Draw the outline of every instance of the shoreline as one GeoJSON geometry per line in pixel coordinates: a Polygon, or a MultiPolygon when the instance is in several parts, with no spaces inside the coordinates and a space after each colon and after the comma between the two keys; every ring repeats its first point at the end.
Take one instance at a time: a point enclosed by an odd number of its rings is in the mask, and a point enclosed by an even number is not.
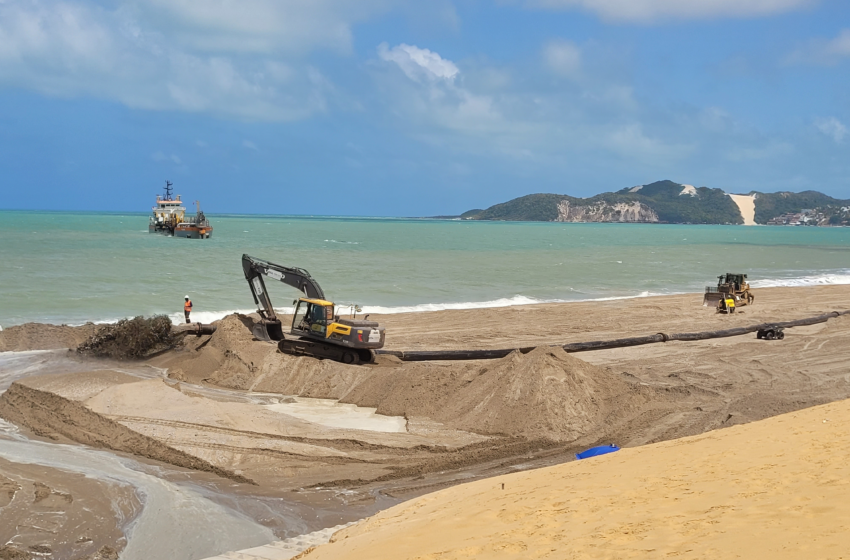
{"type": "MultiPolygon", "coordinates": [[[[457,310],[493,309],[558,304],[574,304],[699,294],[704,292],[685,289],[681,291],[659,292],[643,291],[637,294],[569,299],[540,299],[519,294],[492,300],[460,302],[432,303],[392,306],[362,305],[360,315],[395,315],[457,310]]],[[[850,285],[850,269],[838,269],[834,271],[813,275],[755,280],[750,283],[755,291],[773,288],[787,288],[850,285]]],[[[212,323],[232,314],[246,314],[256,313],[256,308],[239,308],[215,311],[195,311],[192,315],[192,323],[212,323]]],[[[83,321],[62,322],[61,326],[74,327],[109,324],[125,319],[131,319],[137,315],[118,318],[98,319],[94,318],[83,321]]],[[[47,322],[34,320],[16,324],[0,325],[0,333],[5,329],[28,324],[41,324],[59,326],[56,322],[47,322]]],[[[185,322],[182,312],[167,313],[175,326],[185,322]]],[[[291,314],[294,308],[287,306],[275,307],[278,313],[285,315],[291,314]]],[[[338,307],[341,316],[350,307],[339,302],[338,307]]]]}

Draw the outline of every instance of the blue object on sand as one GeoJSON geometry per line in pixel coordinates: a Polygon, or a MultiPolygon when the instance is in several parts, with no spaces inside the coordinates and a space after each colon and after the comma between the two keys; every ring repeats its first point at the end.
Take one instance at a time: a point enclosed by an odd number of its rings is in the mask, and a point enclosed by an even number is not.
{"type": "Polygon", "coordinates": [[[612,444],[610,445],[606,445],[594,447],[584,451],[576,454],[576,458],[580,460],[617,451],[620,449],[618,446],[612,444]]]}

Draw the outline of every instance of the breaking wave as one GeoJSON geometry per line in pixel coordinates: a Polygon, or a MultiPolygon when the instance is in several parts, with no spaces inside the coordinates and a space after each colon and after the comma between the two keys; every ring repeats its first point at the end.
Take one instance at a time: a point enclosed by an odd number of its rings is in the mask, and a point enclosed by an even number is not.
{"type": "Polygon", "coordinates": [[[850,269],[837,272],[827,273],[794,277],[771,279],[755,280],[750,283],[752,287],[757,288],[784,287],[796,287],[826,285],[845,285],[850,284],[850,269]]]}

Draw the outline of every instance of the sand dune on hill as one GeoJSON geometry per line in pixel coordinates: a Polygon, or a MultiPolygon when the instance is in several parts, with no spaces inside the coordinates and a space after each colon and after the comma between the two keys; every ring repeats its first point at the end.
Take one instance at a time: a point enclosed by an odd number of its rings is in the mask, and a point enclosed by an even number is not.
{"type": "Polygon", "coordinates": [[[739,209],[744,220],[743,225],[756,225],[755,218],[755,195],[741,195],[729,194],[728,196],[735,202],[739,209]]]}
{"type": "Polygon", "coordinates": [[[728,429],[632,449],[583,461],[483,480],[427,495],[395,507],[335,534],[330,544],[318,547],[303,557],[307,560],[333,560],[426,558],[455,559],[483,557],[490,558],[768,558],[772,559],[841,558],[850,547],[850,506],[846,460],[850,452],[850,401],[842,401],[728,429]]]}

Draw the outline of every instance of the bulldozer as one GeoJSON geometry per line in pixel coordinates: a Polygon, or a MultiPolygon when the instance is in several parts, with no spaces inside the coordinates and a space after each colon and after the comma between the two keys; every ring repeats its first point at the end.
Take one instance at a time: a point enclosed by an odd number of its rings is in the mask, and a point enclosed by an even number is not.
{"type": "Polygon", "coordinates": [[[243,254],[242,259],[243,272],[248,283],[261,318],[252,328],[253,335],[259,340],[277,342],[279,350],[284,353],[330,359],[348,364],[371,363],[375,358],[375,350],[383,347],[385,340],[385,328],[373,321],[341,318],[335,314],[335,304],[327,299],[317,281],[305,269],[283,266],[243,254]],[[294,301],[295,309],[288,336],[284,335],[283,326],[272,305],[266,286],[264,278],[276,280],[295,288],[306,296],[294,301]]]}
{"type": "Polygon", "coordinates": [[[717,286],[709,286],[705,288],[703,306],[717,307],[718,309],[723,308],[722,311],[728,312],[726,303],[730,298],[736,307],[752,304],[755,298],[751,291],[750,286],[747,281],[747,275],[736,273],[726,273],[719,276],[717,286]]]}

